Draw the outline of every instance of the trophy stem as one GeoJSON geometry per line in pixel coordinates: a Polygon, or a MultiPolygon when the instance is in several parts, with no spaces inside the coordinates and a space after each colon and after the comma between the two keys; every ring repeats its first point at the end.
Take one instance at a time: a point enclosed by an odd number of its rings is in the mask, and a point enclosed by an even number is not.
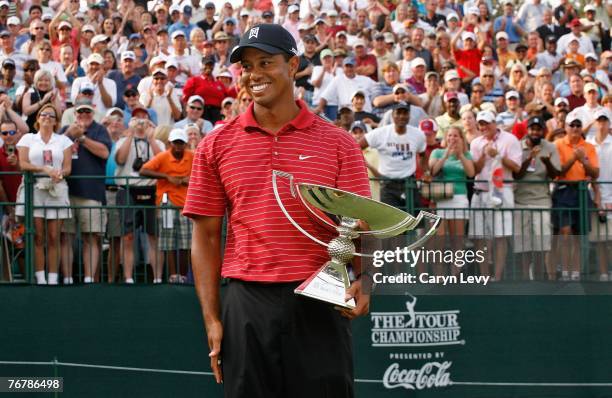
{"type": "Polygon", "coordinates": [[[350,280],[346,267],[347,263],[351,261],[355,250],[355,246],[352,240],[357,236],[355,230],[358,221],[344,216],[341,221],[341,225],[337,228],[339,235],[330,242],[328,246],[328,252],[331,258],[328,262],[315,273],[294,290],[295,293],[325,301],[346,308],[355,308],[355,303],[354,299],[345,302],[346,291],[350,286],[350,280]]]}

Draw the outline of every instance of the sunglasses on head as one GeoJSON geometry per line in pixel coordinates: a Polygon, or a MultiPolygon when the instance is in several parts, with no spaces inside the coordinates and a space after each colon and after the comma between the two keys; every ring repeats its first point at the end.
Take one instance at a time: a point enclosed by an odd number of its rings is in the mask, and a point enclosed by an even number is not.
{"type": "Polygon", "coordinates": [[[8,135],[13,136],[18,133],[17,132],[16,130],[8,130],[4,131],[1,131],[1,134],[5,136],[8,135]]]}
{"type": "Polygon", "coordinates": [[[203,110],[203,108],[194,106],[190,106],[190,109],[195,110],[199,110],[197,111],[203,110]]]}

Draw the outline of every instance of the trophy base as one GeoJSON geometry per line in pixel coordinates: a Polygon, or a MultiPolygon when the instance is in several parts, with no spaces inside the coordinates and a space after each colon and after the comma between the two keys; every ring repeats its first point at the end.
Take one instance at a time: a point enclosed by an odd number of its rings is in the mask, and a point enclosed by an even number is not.
{"type": "Polygon", "coordinates": [[[344,264],[340,264],[333,261],[329,261],[295,289],[294,293],[312,298],[338,306],[350,309],[354,309],[356,305],[354,299],[345,302],[346,290],[350,285],[348,273],[344,264]]]}

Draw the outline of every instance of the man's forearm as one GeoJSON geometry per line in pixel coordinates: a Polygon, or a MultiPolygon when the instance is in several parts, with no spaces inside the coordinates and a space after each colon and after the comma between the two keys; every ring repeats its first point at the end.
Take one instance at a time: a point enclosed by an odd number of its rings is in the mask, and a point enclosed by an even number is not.
{"type": "Polygon", "coordinates": [[[200,302],[205,323],[207,329],[212,325],[221,321],[220,300],[221,260],[221,235],[220,220],[218,227],[210,227],[211,222],[210,217],[204,217],[201,219],[194,220],[193,233],[192,260],[192,265],[196,291],[200,302]]]}

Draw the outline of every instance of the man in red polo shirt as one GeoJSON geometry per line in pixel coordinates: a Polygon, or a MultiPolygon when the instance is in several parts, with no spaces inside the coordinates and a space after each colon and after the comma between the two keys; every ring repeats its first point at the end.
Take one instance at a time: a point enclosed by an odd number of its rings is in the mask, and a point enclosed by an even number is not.
{"type": "Polygon", "coordinates": [[[482,36],[477,40],[476,34],[470,31],[465,31],[466,27],[462,26],[457,33],[451,40],[451,50],[457,62],[457,70],[461,79],[464,83],[468,83],[475,77],[480,75],[480,63],[482,59],[482,49],[485,45],[485,41],[482,36]],[[456,45],[460,37],[463,43],[463,49],[461,49],[456,45]]]}
{"type": "Polygon", "coordinates": [[[188,79],[183,89],[182,103],[186,103],[191,96],[198,95],[203,98],[205,102],[203,118],[209,121],[214,125],[217,121],[222,119],[221,110],[221,103],[224,98],[228,96],[228,90],[224,84],[213,76],[215,61],[213,57],[202,57],[202,74],[199,76],[194,76],[188,79]]]}
{"type": "MultiPolygon", "coordinates": [[[[231,62],[241,62],[243,72],[242,83],[254,100],[246,112],[206,136],[198,147],[194,160],[184,214],[194,219],[192,258],[195,285],[202,308],[210,349],[211,366],[217,382],[224,381],[225,397],[353,397],[352,345],[349,319],[368,313],[369,297],[361,293],[360,269],[356,266],[355,273],[358,277],[347,292],[347,300],[353,296],[357,301],[355,310],[337,310],[327,303],[295,295],[293,290],[328,260],[325,249],[303,235],[289,223],[276,203],[272,187],[272,170],[288,172],[299,181],[335,187],[363,195],[369,195],[369,182],[362,154],[350,135],[313,114],[303,101],[294,99],[294,77],[298,69],[297,45],[291,34],[279,25],[259,24],[249,29],[231,55],[231,62]],[[221,260],[221,237],[222,219],[227,213],[228,231],[225,253],[221,260]],[[219,288],[221,276],[229,279],[221,309],[219,288]]],[[[290,194],[288,184],[280,184],[280,192],[292,217],[308,232],[326,241],[333,235],[321,229],[290,194]]]]}

